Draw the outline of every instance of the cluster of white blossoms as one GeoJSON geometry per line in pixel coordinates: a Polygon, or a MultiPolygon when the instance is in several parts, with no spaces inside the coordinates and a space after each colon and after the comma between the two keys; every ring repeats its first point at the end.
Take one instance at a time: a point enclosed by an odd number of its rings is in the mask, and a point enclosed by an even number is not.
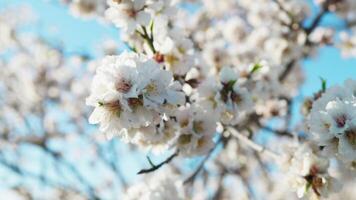
{"type": "MultiPolygon", "coordinates": [[[[318,47],[333,44],[334,29],[318,27],[322,16],[329,11],[329,1],[320,3],[323,7],[321,14],[309,27],[303,24],[309,13],[307,2],[279,0],[275,1],[263,0],[183,1],[187,4],[199,4],[200,10],[180,9],[184,4],[174,0],[108,0],[105,18],[120,29],[122,40],[131,52],[126,50],[118,55],[107,56],[97,63],[96,71],[87,104],[95,108],[89,119],[90,123],[99,125],[101,131],[110,137],[117,136],[126,142],[158,152],[173,149],[176,153],[162,164],[167,164],[176,155],[188,156],[205,155],[209,158],[210,154],[221,143],[224,149],[221,153],[215,167],[219,169],[218,174],[241,176],[244,185],[252,176],[252,170],[248,167],[263,168],[264,164],[257,154],[245,149],[245,145],[261,153],[265,153],[274,158],[278,156],[255,143],[259,130],[263,129],[282,137],[292,138],[299,137],[297,128],[291,129],[292,104],[303,81],[303,74],[300,62],[303,58],[315,55],[318,47]],[[284,129],[276,130],[267,126],[271,119],[276,119],[284,122],[284,129]],[[226,160],[231,158],[244,159],[235,163],[226,160]],[[255,157],[256,161],[251,161],[248,157],[255,157]]],[[[312,106],[307,122],[311,133],[300,140],[301,148],[290,155],[288,175],[299,197],[306,195],[311,198],[324,197],[336,190],[337,182],[328,172],[330,160],[335,156],[340,159],[351,163],[355,161],[355,132],[356,122],[355,81],[348,80],[343,87],[336,87],[327,90],[309,106],[312,106]],[[307,143],[309,135],[313,135],[313,141],[317,142],[320,148],[314,149],[307,143]],[[324,152],[331,152],[332,154],[319,155],[324,152]]],[[[153,179],[128,190],[127,199],[171,199],[170,193],[175,194],[174,181],[163,177],[153,177],[153,179]]],[[[223,195],[226,190],[223,179],[215,195],[223,195]]],[[[149,160],[153,171],[162,165],[155,165],[149,160]]],[[[247,188],[245,196],[249,198],[252,189],[247,188]]],[[[203,167],[201,166],[193,177],[186,180],[191,181],[203,167]]]]}
{"type": "Polygon", "coordinates": [[[352,57],[356,57],[356,40],[355,33],[356,31],[354,26],[356,25],[356,2],[352,0],[314,0],[319,4],[325,4],[324,9],[326,10],[333,11],[337,14],[342,17],[343,23],[344,23],[346,27],[350,27],[351,28],[346,28],[339,33],[339,40],[338,45],[341,50],[342,55],[347,58],[352,57]]]}
{"type": "Polygon", "coordinates": [[[153,60],[146,57],[147,56],[125,52],[118,56],[111,56],[105,57],[97,68],[92,87],[91,95],[87,100],[87,104],[96,107],[89,120],[92,124],[100,123],[100,130],[111,136],[119,136],[129,141],[145,141],[149,136],[144,129],[148,132],[152,131],[155,133],[157,127],[164,124],[171,116],[171,114],[178,105],[184,104],[185,100],[185,95],[181,91],[181,86],[178,82],[173,80],[171,71],[162,70],[160,65],[153,60]],[[141,132],[145,132],[142,134],[137,134],[141,132]]]}
{"type": "Polygon", "coordinates": [[[330,163],[328,158],[317,154],[315,150],[311,147],[306,145],[301,146],[293,149],[294,151],[288,160],[288,175],[289,183],[294,190],[296,190],[298,197],[308,196],[308,199],[318,199],[319,196],[326,198],[330,193],[337,192],[340,188],[340,183],[333,177],[328,172],[330,163]]]}
{"type": "Polygon", "coordinates": [[[207,79],[198,87],[195,99],[196,103],[206,108],[209,112],[217,114],[210,117],[220,121],[226,125],[235,125],[245,119],[246,115],[253,111],[254,105],[251,95],[243,84],[244,83],[243,78],[239,77],[233,69],[229,67],[225,67],[221,69],[219,76],[219,82],[211,79],[207,79]]]}
{"type": "MultiPolygon", "coordinates": [[[[83,54],[70,51],[50,39],[26,34],[20,25],[32,17],[25,9],[0,10],[0,151],[0,166],[23,177],[30,176],[42,185],[48,181],[61,198],[72,198],[71,193],[86,199],[163,199],[319,199],[355,199],[355,194],[349,191],[355,187],[356,151],[356,80],[346,80],[344,85],[327,88],[324,81],[322,89],[304,103],[303,110],[306,115],[299,124],[295,124],[295,107],[300,101],[299,91],[304,79],[302,64],[304,59],[316,56],[321,46],[339,47],[345,57],[356,57],[355,0],[315,0],[317,8],[309,10],[311,1],[292,0],[61,0],[75,16],[89,20],[97,19],[119,28],[123,49],[112,39],[98,45],[98,52],[83,54]],[[148,167],[139,171],[144,179],[133,186],[127,186],[127,179],[136,166],[126,163],[136,157],[136,147],[147,150],[148,167]],[[33,168],[29,148],[41,150],[38,166],[45,160],[53,167],[27,174],[27,168],[33,168]],[[333,12],[344,22],[341,26],[329,23],[323,17],[333,12]],[[96,124],[102,134],[92,134],[95,129],[87,123],[89,117],[89,124],[96,124]],[[162,161],[157,163],[155,156],[160,158],[168,153],[173,153],[162,161]],[[63,179],[61,171],[69,169],[68,179],[63,179]],[[99,172],[93,181],[91,171],[99,172]],[[13,165],[15,159],[9,155],[13,155],[21,165],[13,165]],[[117,139],[129,143],[124,147],[117,139]],[[124,193],[118,197],[118,189],[124,193]],[[340,185],[347,194],[342,194],[340,185]],[[105,138],[113,138],[109,143],[105,138]]],[[[32,192],[31,187],[24,196],[32,192]]]]}
{"type": "Polygon", "coordinates": [[[308,121],[308,125],[315,141],[323,148],[323,151],[336,156],[340,159],[346,162],[356,162],[356,156],[355,152],[356,148],[356,81],[350,79],[345,81],[343,86],[335,86],[328,89],[322,95],[322,96],[313,103],[308,121]]]}

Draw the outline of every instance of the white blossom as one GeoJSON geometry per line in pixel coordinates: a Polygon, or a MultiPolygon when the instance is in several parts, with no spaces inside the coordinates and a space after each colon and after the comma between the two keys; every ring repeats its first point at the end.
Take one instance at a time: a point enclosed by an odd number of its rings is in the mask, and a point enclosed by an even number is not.
{"type": "Polygon", "coordinates": [[[135,184],[129,188],[123,198],[125,200],[167,200],[165,199],[179,200],[184,199],[184,195],[181,189],[182,185],[179,181],[177,174],[175,174],[172,169],[166,168],[158,174],[154,176],[146,176],[144,180],[135,184]]]}
{"type": "Polygon", "coordinates": [[[316,101],[313,104],[308,123],[310,130],[314,137],[314,140],[318,142],[319,145],[324,147],[327,152],[337,155],[341,159],[345,161],[353,161],[356,159],[355,154],[355,131],[356,126],[355,122],[356,118],[356,108],[354,90],[355,81],[349,80],[345,82],[344,86],[336,86],[329,89],[316,101]]]}
{"type": "Polygon", "coordinates": [[[310,147],[306,146],[301,146],[295,152],[290,159],[289,176],[291,187],[295,189],[299,198],[301,198],[306,195],[311,199],[321,197],[327,197],[330,193],[339,191],[339,184],[336,179],[330,176],[328,172],[329,165],[329,161],[327,158],[316,155],[310,147]]]}
{"type": "Polygon", "coordinates": [[[106,18],[114,23],[118,27],[124,29],[122,30],[131,34],[140,26],[146,26],[149,24],[151,16],[145,9],[145,5],[146,1],[144,0],[108,0],[109,8],[105,11],[106,18]]]}

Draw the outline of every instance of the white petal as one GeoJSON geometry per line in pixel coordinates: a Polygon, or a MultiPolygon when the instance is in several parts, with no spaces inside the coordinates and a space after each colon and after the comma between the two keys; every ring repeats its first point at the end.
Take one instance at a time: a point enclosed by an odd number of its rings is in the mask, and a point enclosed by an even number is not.
{"type": "Polygon", "coordinates": [[[96,124],[100,123],[103,114],[102,109],[98,108],[95,108],[91,115],[90,115],[89,119],[89,123],[92,124],[96,124]]]}
{"type": "Polygon", "coordinates": [[[138,24],[145,26],[149,25],[149,23],[151,19],[150,13],[149,15],[147,12],[145,12],[142,11],[138,13],[136,17],[136,20],[138,24]]]}

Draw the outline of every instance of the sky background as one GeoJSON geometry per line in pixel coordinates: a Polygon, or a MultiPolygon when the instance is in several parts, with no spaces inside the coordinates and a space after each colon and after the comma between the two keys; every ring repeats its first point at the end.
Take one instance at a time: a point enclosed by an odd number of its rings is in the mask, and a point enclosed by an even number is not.
{"type": "MultiPolygon", "coordinates": [[[[46,38],[55,43],[63,43],[66,52],[85,52],[94,55],[98,53],[98,44],[106,39],[113,39],[118,42],[119,46],[123,47],[119,37],[119,31],[112,26],[104,23],[92,20],[85,20],[76,18],[70,15],[68,10],[65,6],[61,5],[54,0],[49,1],[41,0],[0,0],[0,9],[10,6],[21,4],[25,4],[31,7],[38,18],[39,22],[34,26],[28,27],[31,32],[38,34],[46,38]]],[[[296,100],[300,100],[306,96],[310,96],[321,88],[320,77],[326,79],[328,86],[340,84],[345,80],[349,78],[356,78],[356,59],[348,59],[342,58],[338,49],[330,47],[326,47],[321,49],[317,55],[313,58],[303,61],[303,66],[306,78],[301,90],[300,95],[296,100]]],[[[336,16],[332,15],[328,15],[323,21],[322,25],[340,23],[336,16]]],[[[299,111],[299,104],[295,104],[294,111],[294,121],[300,118],[299,111]]],[[[316,10],[311,10],[315,14],[316,10]]]]}

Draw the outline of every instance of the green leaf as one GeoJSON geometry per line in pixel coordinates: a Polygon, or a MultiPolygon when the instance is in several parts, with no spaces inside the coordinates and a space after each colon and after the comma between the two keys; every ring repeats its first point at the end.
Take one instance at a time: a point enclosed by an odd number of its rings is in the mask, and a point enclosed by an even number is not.
{"type": "Polygon", "coordinates": [[[327,84],[327,80],[321,77],[320,76],[321,83],[321,87],[323,92],[327,91],[326,90],[327,84]]]}
{"type": "Polygon", "coordinates": [[[146,157],[148,161],[151,166],[152,167],[156,167],[156,166],[152,161],[149,156],[146,156],[146,157]]]}
{"type": "Polygon", "coordinates": [[[227,86],[229,90],[233,90],[232,89],[237,80],[232,80],[228,82],[227,86]]]}
{"type": "Polygon", "coordinates": [[[155,21],[151,20],[149,25],[149,29],[151,33],[151,38],[153,38],[153,32],[154,22],[155,21]]]}
{"type": "Polygon", "coordinates": [[[256,63],[253,67],[250,72],[250,74],[252,74],[256,72],[262,68],[264,66],[262,64],[258,63],[256,63]]]}
{"type": "Polygon", "coordinates": [[[307,193],[312,186],[312,184],[308,182],[305,187],[305,193],[307,193]]]}

